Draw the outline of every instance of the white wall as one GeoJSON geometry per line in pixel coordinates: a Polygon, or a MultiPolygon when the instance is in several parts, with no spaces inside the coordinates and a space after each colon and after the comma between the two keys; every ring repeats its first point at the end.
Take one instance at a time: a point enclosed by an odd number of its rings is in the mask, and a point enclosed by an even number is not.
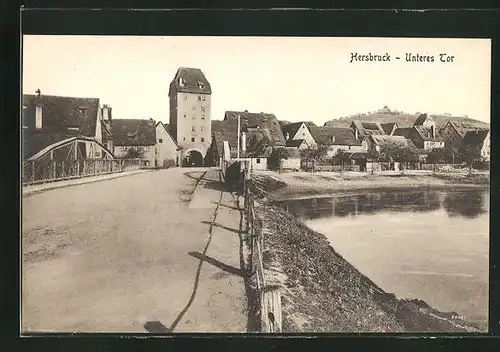
{"type": "Polygon", "coordinates": [[[310,147],[312,147],[316,146],[316,143],[314,139],[306,125],[303,123],[292,139],[296,140],[299,139],[303,139],[307,142],[310,147]]]}
{"type": "Polygon", "coordinates": [[[489,132],[483,143],[483,145],[481,151],[481,156],[487,160],[488,162],[490,159],[490,134],[489,132]]]}
{"type": "Polygon", "coordinates": [[[166,160],[173,160],[176,164],[176,165],[180,163],[179,156],[179,152],[177,151],[177,147],[175,143],[169,134],[161,124],[156,125],[156,153],[155,157],[156,165],[160,167],[165,166],[166,160]]]}
{"type": "Polygon", "coordinates": [[[330,146],[328,151],[327,154],[327,158],[330,158],[334,156],[340,148],[346,152],[354,153],[355,152],[359,152],[363,153],[366,152],[366,146],[360,145],[362,146],[357,146],[337,145],[334,145],[330,146]]]}
{"type": "Polygon", "coordinates": [[[132,148],[136,150],[142,150],[144,154],[143,155],[142,159],[148,160],[150,166],[154,166],[155,160],[155,146],[124,146],[122,149],[122,146],[116,146],[115,144],[114,149],[114,153],[115,157],[122,157],[126,155],[129,148],[132,148]]]}
{"type": "Polygon", "coordinates": [[[435,148],[443,148],[444,146],[444,142],[434,141],[424,141],[424,149],[427,150],[431,150],[435,148]]]}
{"type": "Polygon", "coordinates": [[[287,158],[289,159],[282,160],[282,168],[285,169],[294,169],[299,170],[301,165],[301,159],[299,158],[287,158]]]}
{"type": "Polygon", "coordinates": [[[252,158],[251,160],[251,164],[250,166],[252,170],[267,170],[267,158],[252,158]]]}

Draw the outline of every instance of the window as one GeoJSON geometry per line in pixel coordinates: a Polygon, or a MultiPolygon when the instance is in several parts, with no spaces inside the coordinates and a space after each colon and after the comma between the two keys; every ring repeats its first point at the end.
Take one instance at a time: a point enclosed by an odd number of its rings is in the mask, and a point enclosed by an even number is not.
{"type": "Polygon", "coordinates": [[[143,151],[146,152],[150,151],[149,150],[149,146],[145,146],[144,148],[143,146],[143,151]]]}
{"type": "Polygon", "coordinates": [[[194,121],[196,117],[196,115],[193,115],[192,118],[194,121]]]}
{"type": "Polygon", "coordinates": [[[204,137],[201,137],[201,142],[204,142],[204,137]]]}
{"type": "Polygon", "coordinates": [[[204,95],[202,98],[202,101],[205,101],[206,100],[204,95]]]}
{"type": "Polygon", "coordinates": [[[203,116],[200,118],[204,120],[205,119],[205,115],[201,115],[203,116]]]}
{"type": "Polygon", "coordinates": [[[42,127],[42,107],[40,106],[36,106],[36,127],[37,129],[41,129],[42,127]]]}
{"type": "Polygon", "coordinates": [[[164,140],[160,139],[159,138],[158,143],[163,143],[163,141],[164,140]]]}
{"type": "Polygon", "coordinates": [[[191,139],[191,142],[195,142],[195,138],[193,136],[191,139]]]}
{"type": "Polygon", "coordinates": [[[198,96],[198,101],[201,101],[201,96],[198,96]]]}
{"type": "Polygon", "coordinates": [[[85,107],[79,107],[78,109],[80,113],[85,114],[87,113],[88,109],[85,107]]]}
{"type": "Polygon", "coordinates": [[[187,138],[183,137],[183,141],[187,140],[185,139],[187,138]]]}
{"type": "Polygon", "coordinates": [[[77,127],[68,127],[68,131],[77,132],[79,131],[79,128],[77,127]]]}
{"type": "Polygon", "coordinates": [[[184,100],[187,100],[187,95],[184,95],[184,100]]]}
{"type": "Polygon", "coordinates": [[[256,161],[257,164],[260,164],[260,158],[257,158],[256,161]]]}
{"type": "Polygon", "coordinates": [[[305,136],[305,132],[302,132],[302,136],[305,136]]]}
{"type": "Polygon", "coordinates": [[[188,115],[184,114],[184,118],[188,117],[186,116],[188,115]]]}
{"type": "Polygon", "coordinates": [[[201,126],[200,130],[201,128],[201,131],[204,131],[204,126],[201,126]]]}
{"type": "Polygon", "coordinates": [[[192,131],[195,131],[195,126],[193,125],[192,127],[192,131]]]}
{"type": "Polygon", "coordinates": [[[122,146],[121,149],[122,152],[127,152],[128,148],[126,146],[122,146]]]}
{"type": "Polygon", "coordinates": [[[192,109],[193,111],[196,110],[196,106],[193,106],[192,109]]]}
{"type": "Polygon", "coordinates": [[[204,112],[205,112],[205,107],[201,107],[201,111],[204,112]]]}

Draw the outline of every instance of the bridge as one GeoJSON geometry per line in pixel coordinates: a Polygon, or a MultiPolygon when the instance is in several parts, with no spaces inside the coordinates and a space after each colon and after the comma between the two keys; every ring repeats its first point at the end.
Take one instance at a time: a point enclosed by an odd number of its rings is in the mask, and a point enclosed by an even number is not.
{"type": "Polygon", "coordinates": [[[123,177],[51,190],[23,197],[22,253],[23,265],[22,310],[22,331],[27,332],[247,332],[249,324],[244,274],[242,268],[241,215],[242,201],[225,189],[220,179],[220,171],[214,168],[174,168],[163,170],[147,171],[123,177]]]}

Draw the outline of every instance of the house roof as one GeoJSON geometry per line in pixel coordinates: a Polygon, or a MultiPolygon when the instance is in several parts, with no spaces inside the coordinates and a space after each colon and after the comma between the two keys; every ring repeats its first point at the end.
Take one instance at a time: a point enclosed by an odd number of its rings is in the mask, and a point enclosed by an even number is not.
{"type": "Polygon", "coordinates": [[[37,104],[42,107],[42,129],[46,131],[55,132],[66,132],[69,127],[78,128],[78,134],[84,136],[94,136],[95,133],[99,108],[99,98],[93,98],[67,97],[60,96],[40,95],[41,96],[25,94],[23,97],[23,104],[26,108],[24,112],[24,123],[28,128],[35,129],[35,113],[37,104]]]}
{"type": "Polygon", "coordinates": [[[311,128],[311,132],[316,142],[321,144],[334,145],[361,145],[360,141],[356,139],[354,131],[350,128],[346,127],[339,127],[321,126],[319,127],[311,128]],[[335,137],[333,141],[332,137],[335,137]]]}
{"type": "Polygon", "coordinates": [[[381,126],[385,133],[390,135],[396,125],[396,129],[397,127],[397,123],[393,122],[388,122],[390,123],[382,123],[381,126]]]}
{"type": "Polygon", "coordinates": [[[448,121],[448,125],[449,124],[457,131],[459,135],[463,138],[468,131],[483,130],[489,130],[486,128],[478,127],[475,125],[470,123],[464,122],[462,122],[448,121]]]}
{"type": "Polygon", "coordinates": [[[287,140],[286,143],[286,147],[296,148],[300,147],[304,141],[304,139],[295,139],[291,140],[287,140]]]}
{"type": "Polygon", "coordinates": [[[421,125],[416,125],[413,127],[424,141],[443,141],[443,140],[440,135],[436,132],[436,134],[434,138],[433,138],[431,129],[425,128],[421,125]]]}
{"type": "Polygon", "coordinates": [[[488,135],[489,134],[489,130],[478,130],[480,129],[473,131],[467,131],[464,136],[463,140],[463,144],[465,145],[478,147],[483,145],[484,141],[488,135]]]}
{"type": "Polygon", "coordinates": [[[242,112],[234,111],[226,111],[225,114],[224,121],[231,124],[236,127],[236,134],[237,132],[237,125],[238,115],[241,116],[240,120],[242,131],[250,132],[258,129],[262,133],[268,137],[272,146],[285,146],[285,139],[280,125],[275,115],[267,113],[251,113],[247,111],[242,112]]]}
{"type": "Polygon", "coordinates": [[[413,128],[414,127],[399,127],[394,131],[393,136],[402,136],[406,138],[409,138],[410,135],[413,128]]]}
{"type": "Polygon", "coordinates": [[[386,134],[380,123],[376,122],[371,122],[355,120],[351,123],[351,127],[355,127],[358,131],[359,137],[363,137],[375,134],[376,135],[382,135],[386,134]]]}
{"type": "Polygon", "coordinates": [[[210,84],[201,70],[197,68],[179,67],[173,79],[170,84],[169,92],[169,96],[171,96],[177,92],[182,92],[204,94],[210,94],[212,93],[210,84]]]}
{"type": "Polygon", "coordinates": [[[370,137],[376,145],[380,145],[395,144],[401,146],[408,146],[408,141],[405,137],[401,136],[376,135],[371,135],[370,137]]]}
{"type": "Polygon", "coordinates": [[[114,138],[114,146],[147,146],[156,144],[156,131],[155,129],[156,125],[154,120],[150,119],[114,119],[112,122],[112,130],[114,138]]]}
{"type": "Polygon", "coordinates": [[[177,142],[173,137],[170,132],[169,127],[170,127],[169,125],[164,123],[160,121],[156,124],[156,126],[161,125],[165,130],[171,139],[177,147],[178,149],[179,147],[179,146],[177,142]]]}
{"type": "Polygon", "coordinates": [[[417,126],[423,125],[423,123],[429,118],[430,120],[430,118],[427,114],[423,113],[425,114],[420,114],[416,120],[415,119],[414,125],[417,126]]]}

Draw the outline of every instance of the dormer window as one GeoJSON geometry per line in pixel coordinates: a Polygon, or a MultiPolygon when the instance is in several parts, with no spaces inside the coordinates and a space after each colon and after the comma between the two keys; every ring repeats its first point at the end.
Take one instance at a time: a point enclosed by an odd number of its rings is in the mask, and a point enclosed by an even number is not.
{"type": "Polygon", "coordinates": [[[180,87],[184,87],[185,85],[185,83],[182,77],[180,77],[179,80],[179,85],[180,87]]]}
{"type": "Polygon", "coordinates": [[[77,127],[68,127],[68,131],[75,132],[79,132],[79,128],[77,127]]]}
{"type": "Polygon", "coordinates": [[[332,142],[335,142],[335,136],[332,136],[331,140],[332,138],[332,142]]]}
{"type": "Polygon", "coordinates": [[[87,114],[88,110],[88,108],[84,107],[78,107],[78,111],[82,114],[87,114]]]}
{"type": "Polygon", "coordinates": [[[198,86],[200,89],[204,89],[205,87],[205,86],[202,82],[198,82],[198,86]]]}

